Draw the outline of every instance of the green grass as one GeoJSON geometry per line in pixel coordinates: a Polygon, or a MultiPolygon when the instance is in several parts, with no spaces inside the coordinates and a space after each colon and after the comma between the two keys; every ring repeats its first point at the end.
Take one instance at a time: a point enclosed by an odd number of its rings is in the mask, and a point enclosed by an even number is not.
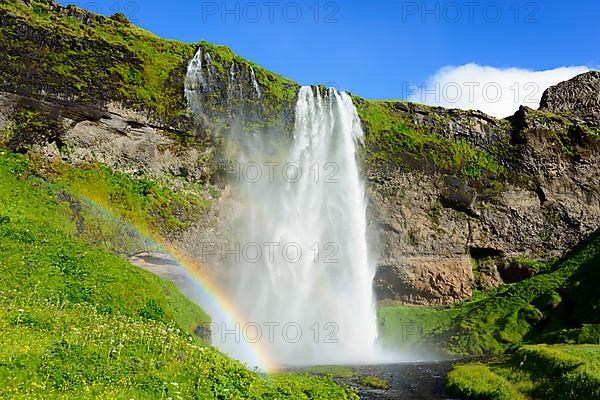
{"type": "MultiPolygon", "coordinates": [[[[192,333],[196,327],[207,322],[209,317],[177,291],[174,285],[132,265],[90,241],[90,236],[80,235],[81,215],[87,215],[85,202],[80,203],[75,214],[72,204],[78,193],[68,191],[82,188],[84,184],[63,170],[61,184],[45,180],[37,175],[36,166],[25,157],[0,150],[0,332],[0,397],[22,399],[72,398],[127,399],[185,398],[254,399],[356,399],[355,393],[334,383],[331,378],[292,374],[262,375],[249,369],[202,342],[192,333]]],[[[94,168],[92,176],[101,193],[113,191],[114,179],[118,179],[120,189],[130,192],[131,197],[115,197],[113,204],[134,205],[151,194],[138,191],[134,181],[127,183],[125,175],[116,177],[94,168]]],[[[86,223],[111,224],[106,215],[89,213],[97,218],[86,223]]],[[[143,217],[145,208],[141,206],[135,215],[143,217]]]]}
{"type": "Polygon", "coordinates": [[[467,399],[486,400],[515,399],[531,398],[565,400],[572,399],[596,399],[600,397],[600,345],[547,345],[524,345],[513,354],[487,363],[473,363],[456,365],[447,378],[447,387],[451,395],[467,399]]]}
{"type": "MultiPolygon", "coordinates": [[[[154,399],[158,398],[203,399],[211,398],[228,399],[246,398],[251,399],[357,399],[353,393],[336,385],[330,378],[320,378],[304,375],[278,374],[268,377],[249,370],[239,363],[228,358],[213,348],[199,343],[197,339],[167,324],[114,314],[106,314],[87,304],[59,305],[50,302],[21,304],[17,302],[3,299],[0,324],[3,334],[0,346],[0,397],[19,399],[49,398],[82,399],[154,399]]],[[[8,296],[16,294],[2,291],[8,296]]]]}
{"type": "Polygon", "coordinates": [[[533,345],[524,347],[518,350],[508,363],[508,368],[523,370],[529,374],[529,378],[533,383],[530,390],[531,395],[538,398],[551,398],[559,400],[576,398],[581,399],[596,399],[600,397],[600,346],[596,345],[533,345]]]}
{"type": "Polygon", "coordinates": [[[458,365],[447,375],[447,389],[450,395],[460,397],[469,400],[519,400],[524,398],[507,380],[491,371],[486,365],[478,363],[458,365]]]}
{"type": "Polygon", "coordinates": [[[506,171],[497,158],[486,151],[476,147],[468,141],[463,139],[451,139],[417,125],[411,118],[394,109],[392,101],[376,101],[355,99],[355,104],[366,131],[367,160],[373,165],[380,165],[410,169],[421,169],[426,171],[434,169],[444,173],[454,174],[475,180],[492,177],[496,178],[505,175],[506,171]]]}
{"type": "MultiPolygon", "coordinates": [[[[413,306],[401,306],[387,303],[378,307],[378,317],[381,336],[383,343],[386,347],[412,347],[423,345],[423,335],[432,336],[437,334],[441,335],[453,328],[453,320],[459,315],[460,311],[458,308],[436,308],[413,306]]],[[[428,342],[424,347],[429,346],[428,342]]]]}
{"type": "Polygon", "coordinates": [[[25,157],[3,153],[0,157],[0,193],[1,215],[0,234],[1,242],[0,261],[2,289],[20,293],[22,297],[34,301],[50,301],[54,304],[73,303],[92,303],[102,312],[133,316],[144,316],[166,322],[175,322],[190,333],[199,323],[209,320],[202,310],[190,303],[169,283],[165,283],[156,276],[134,267],[121,259],[83,241],[76,237],[77,229],[69,202],[62,200],[55,186],[33,175],[32,165],[25,157]]]}
{"type": "Polygon", "coordinates": [[[597,326],[600,322],[600,295],[597,289],[600,282],[600,237],[597,232],[585,243],[563,258],[548,266],[539,267],[540,274],[518,283],[504,285],[485,292],[476,292],[469,301],[443,308],[414,307],[384,304],[379,307],[380,333],[385,344],[397,347],[411,347],[420,346],[424,348],[436,347],[450,354],[467,355],[500,354],[523,343],[559,342],[576,343],[598,343],[600,330],[597,326]]]}
{"type": "Polygon", "coordinates": [[[29,94],[32,89],[50,95],[75,99],[80,103],[103,104],[107,101],[118,101],[143,112],[162,125],[179,129],[185,136],[191,127],[184,96],[184,82],[188,64],[200,45],[209,51],[215,63],[226,81],[230,62],[236,62],[240,68],[253,68],[264,98],[265,124],[279,121],[281,109],[293,105],[297,89],[297,84],[233,54],[227,47],[213,45],[206,42],[188,43],[160,38],[149,32],[130,23],[126,19],[100,16],[73,6],[60,12],[52,9],[49,1],[35,1],[29,6],[18,0],[8,0],[1,3],[0,51],[7,56],[0,67],[0,86],[6,90],[29,94]],[[23,65],[27,66],[28,74],[22,74],[23,65]]]}
{"type": "Polygon", "coordinates": [[[353,368],[348,366],[322,365],[324,366],[313,366],[306,371],[311,374],[318,375],[328,376],[334,378],[346,378],[346,379],[354,377],[356,374],[353,368]]]}
{"type": "Polygon", "coordinates": [[[361,385],[376,389],[386,390],[390,388],[390,386],[389,382],[382,378],[375,376],[362,376],[360,379],[360,383],[361,385]]]}
{"type": "Polygon", "coordinates": [[[207,194],[200,190],[181,190],[177,192],[151,179],[143,177],[133,177],[127,174],[116,172],[100,164],[81,165],[78,169],[59,162],[54,163],[45,163],[36,168],[44,171],[43,175],[55,184],[94,202],[128,221],[137,227],[147,232],[156,232],[167,237],[175,235],[190,227],[193,222],[201,218],[210,205],[207,194]]]}

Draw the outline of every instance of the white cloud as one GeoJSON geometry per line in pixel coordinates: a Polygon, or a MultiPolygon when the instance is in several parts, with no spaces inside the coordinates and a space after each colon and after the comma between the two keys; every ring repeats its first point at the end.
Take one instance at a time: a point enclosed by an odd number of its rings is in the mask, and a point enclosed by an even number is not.
{"type": "Polygon", "coordinates": [[[404,89],[409,101],[452,108],[469,109],[477,109],[494,116],[501,118],[512,115],[521,104],[533,108],[538,108],[540,100],[545,89],[589,70],[587,66],[572,66],[540,71],[534,71],[516,68],[498,68],[471,63],[460,66],[445,66],[432,76],[423,84],[406,84],[404,89]]]}

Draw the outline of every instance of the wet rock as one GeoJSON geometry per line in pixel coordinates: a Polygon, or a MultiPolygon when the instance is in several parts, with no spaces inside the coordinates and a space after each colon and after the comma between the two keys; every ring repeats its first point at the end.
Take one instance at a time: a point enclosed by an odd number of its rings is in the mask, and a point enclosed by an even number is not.
{"type": "Polygon", "coordinates": [[[468,257],[457,258],[441,257],[407,257],[398,265],[379,266],[375,278],[375,290],[379,300],[391,299],[413,304],[446,304],[459,299],[465,299],[471,296],[472,291],[470,283],[473,279],[472,268],[468,257]]]}
{"type": "Polygon", "coordinates": [[[498,271],[504,283],[513,283],[522,281],[529,278],[533,277],[537,272],[532,266],[521,263],[516,260],[511,260],[498,264],[498,271]]]}

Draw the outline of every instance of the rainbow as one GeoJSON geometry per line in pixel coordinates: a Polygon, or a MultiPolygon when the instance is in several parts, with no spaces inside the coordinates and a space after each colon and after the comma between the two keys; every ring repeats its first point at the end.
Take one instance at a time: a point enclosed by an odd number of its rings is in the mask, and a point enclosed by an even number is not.
{"type": "MultiPolygon", "coordinates": [[[[121,223],[125,223],[131,228],[143,239],[151,243],[162,252],[166,254],[185,270],[202,292],[203,298],[209,304],[198,304],[208,312],[208,309],[223,316],[228,327],[238,322],[240,326],[244,326],[249,322],[243,316],[224,291],[209,275],[198,261],[190,257],[183,251],[176,246],[168,242],[157,234],[152,232],[115,214],[108,205],[104,205],[102,200],[96,200],[81,193],[76,193],[82,200],[105,216],[121,223]]],[[[277,363],[272,359],[260,341],[253,343],[241,339],[238,344],[243,347],[242,351],[247,366],[268,374],[274,372],[278,369],[277,363]]]]}
{"type": "MultiPolygon", "coordinates": [[[[165,242],[161,243],[155,240],[163,250],[183,267],[200,287],[205,291],[209,298],[213,303],[213,309],[218,306],[223,316],[225,316],[229,326],[233,323],[239,323],[241,327],[246,325],[248,321],[243,317],[237,308],[222,289],[208,274],[203,272],[203,269],[200,263],[188,256],[182,251],[176,247],[165,242]]],[[[241,339],[240,344],[245,343],[247,347],[245,353],[250,357],[249,361],[251,367],[257,367],[261,370],[267,373],[273,372],[277,370],[277,365],[270,357],[268,353],[260,341],[253,343],[248,342],[241,339]]],[[[200,304],[204,307],[208,306],[200,304]]]]}

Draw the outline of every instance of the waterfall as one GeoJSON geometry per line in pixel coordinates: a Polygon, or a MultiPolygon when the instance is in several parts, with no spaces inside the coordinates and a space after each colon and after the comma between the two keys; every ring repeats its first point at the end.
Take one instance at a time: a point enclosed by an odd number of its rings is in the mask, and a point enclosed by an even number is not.
{"type": "Polygon", "coordinates": [[[209,52],[200,47],[189,64],[185,80],[185,96],[188,106],[192,112],[196,122],[201,125],[207,125],[207,114],[219,113],[219,118],[230,121],[239,117],[243,117],[248,113],[260,111],[262,96],[262,91],[256,79],[256,73],[253,67],[241,65],[235,61],[228,62],[228,70],[226,74],[219,74],[219,67],[215,65],[209,52]],[[204,103],[206,100],[217,103],[212,105],[204,103]],[[244,85],[249,82],[246,91],[244,85]]]}
{"type": "Polygon", "coordinates": [[[188,106],[196,121],[201,121],[203,116],[201,96],[206,92],[208,84],[207,80],[204,76],[204,72],[202,70],[202,51],[200,48],[196,53],[188,65],[187,73],[185,77],[185,96],[188,106]]]}
{"type": "Polygon", "coordinates": [[[245,361],[245,351],[241,343],[245,341],[261,347],[280,365],[298,365],[360,363],[373,361],[377,328],[372,282],[374,274],[374,265],[369,259],[366,236],[366,194],[357,163],[357,149],[363,138],[360,121],[350,96],[331,88],[324,91],[311,87],[302,87],[298,93],[292,144],[284,150],[270,142],[270,137],[233,132],[228,139],[236,150],[234,161],[238,175],[230,183],[236,211],[229,225],[231,241],[220,248],[223,266],[229,272],[222,283],[229,297],[247,321],[235,327],[213,315],[216,327],[212,343],[234,357],[245,361]]]}
{"type": "Polygon", "coordinates": [[[260,100],[262,97],[262,93],[258,83],[256,79],[256,75],[253,67],[250,67],[251,77],[252,84],[255,91],[256,97],[260,100]]]}

